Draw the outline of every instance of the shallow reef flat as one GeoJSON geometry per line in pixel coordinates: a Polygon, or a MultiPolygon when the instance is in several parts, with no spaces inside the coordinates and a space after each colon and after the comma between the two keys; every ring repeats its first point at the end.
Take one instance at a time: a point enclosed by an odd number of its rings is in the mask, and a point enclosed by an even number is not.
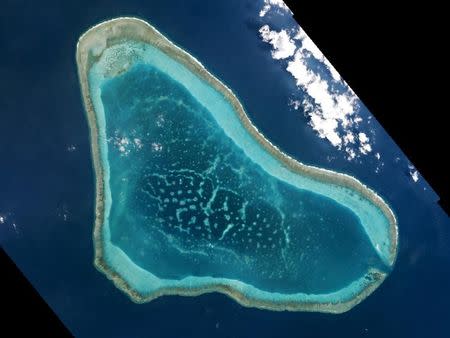
{"type": "Polygon", "coordinates": [[[96,210],[93,240],[95,247],[95,266],[138,304],[165,295],[191,296],[220,291],[245,306],[280,311],[310,311],[342,313],[357,305],[379,286],[393,268],[397,256],[398,234],[396,217],[386,202],[370,188],[351,176],[303,164],[284,153],[263,136],[251,121],[234,93],[192,56],[174,44],[144,20],[123,17],[104,22],[91,28],[79,38],[76,57],[82,94],[90,131],[92,155],[96,178],[96,210]]]}

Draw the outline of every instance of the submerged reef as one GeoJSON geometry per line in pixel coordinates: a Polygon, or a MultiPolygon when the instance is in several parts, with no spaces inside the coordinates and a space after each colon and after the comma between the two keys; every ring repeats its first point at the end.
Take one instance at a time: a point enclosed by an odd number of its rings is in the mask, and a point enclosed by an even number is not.
{"type": "Polygon", "coordinates": [[[192,296],[210,292],[224,293],[243,305],[271,310],[312,311],[339,313],[349,310],[365,298],[383,282],[395,263],[398,239],[397,221],[388,204],[372,190],[351,176],[303,164],[284,153],[263,136],[249,119],[236,95],[192,56],[174,44],[146,22],[135,18],[118,18],[94,26],[79,38],[76,57],[80,83],[90,131],[91,147],[96,179],[96,209],[94,235],[95,265],[136,303],[146,302],[164,295],[192,296]]]}

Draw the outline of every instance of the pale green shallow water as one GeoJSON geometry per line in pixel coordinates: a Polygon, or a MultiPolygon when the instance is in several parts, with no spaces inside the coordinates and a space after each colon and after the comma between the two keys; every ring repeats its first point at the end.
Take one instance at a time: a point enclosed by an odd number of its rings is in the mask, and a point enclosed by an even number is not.
{"type": "MultiPolygon", "coordinates": [[[[377,207],[349,189],[330,185],[290,172],[268,153],[246,130],[228,102],[222,95],[183,66],[151,46],[133,42],[112,47],[106,50],[99,62],[93,65],[89,74],[90,91],[98,120],[100,152],[105,178],[105,209],[103,254],[108,266],[119,274],[135,290],[144,295],[150,295],[161,288],[175,288],[204,287],[219,282],[232,286],[250,298],[272,301],[319,302],[339,302],[350,299],[373,282],[368,275],[371,268],[386,270],[389,259],[389,222],[377,207]],[[208,220],[193,218],[177,219],[182,198],[172,202],[173,196],[162,196],[169,191],[155,192],[155,181],[167,181],[168,169],[175,170],[177,175],[211,181],[212,190],[221,191],[236,199],[236,212],[253,208],[256,225],[241,215],[231,222],[229,214],[225,215],[223,201],[215,207],[190,200],[208,220]],[[115,55],[123,55],[125,50],[132,52],[135,65],[124,74],[113,79],[105,79],[103,75],[108,63],[115,60],[115,55]],[[190,141],[185,141],[189,125],[193,126],[190,141]],[[267,216],[264,222],[256,218],[258,212],[267,216]],[[166,125],[155,127],[162,115],[166,125]],[[172,153],[166,151],[169,144],[173,148],[172,153]],[[231,170],[220,169],[222,164],[231,170]]],[[[172,192],[180,191],[185,203],[189,193],[185,186],[172,192]]]]}

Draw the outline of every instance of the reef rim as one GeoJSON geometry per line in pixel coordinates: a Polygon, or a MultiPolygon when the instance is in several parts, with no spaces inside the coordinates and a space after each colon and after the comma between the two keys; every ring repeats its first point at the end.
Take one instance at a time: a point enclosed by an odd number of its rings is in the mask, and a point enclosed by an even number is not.
{"type": "Polygon", "coordinates": [[[101,56],[104,50],[120,42],[130,39],[150,44],[161,50],[175,60],[183,65],[223,95],[230,102],[245,128],[264,149],[277,159],[288,169],[298,174],[305,175],[322,182],[349,188],[355,191],[367,199],[380,209],[389,222],[390,244],[388,262],[391,267],[395,264],[398,248],[398,230],[397,219],[388,204],[376,193],[357,179],[349,175],[301,163],[283,152],[266,138],[249,119],[242,105],[230,88],[209,72],[205,68],[197,59],[170,41],[155,28],[145,21],[137,18],[127,17],[120,17],[97,24],[84,33],[79,39],[77,44],[76,59],[83,101],[90,131],[91,147],[96,185],[95,222],[93,238],[95,253],[94,263],[97,269],[103,273],[110,279],[135,302],[140,303],[147,302],[164,295],[194,296],[206,293],[217,292],[225,294],[244,306],[279,311],[285,310],[292,311],[313,311],[318,312],[341,313],[349,310],[358,304],[375,290],[386,278],[386,274],[374,269],[368,272],[373,276],[373,282],[350,299],[336,303],[269,301],[252,298],[229,285],[224,283],[212,283],[207,287],[195,288],[181,287],[161,288],[149,295],[143,295],[132,288],[122,276],[108,266],[104,258],[102,228],[104,220],[105,201],[105,193],[104,170],[100,156],[99,134],[97,118],[89,91],[88,74],[91,67],[101,56]]]}

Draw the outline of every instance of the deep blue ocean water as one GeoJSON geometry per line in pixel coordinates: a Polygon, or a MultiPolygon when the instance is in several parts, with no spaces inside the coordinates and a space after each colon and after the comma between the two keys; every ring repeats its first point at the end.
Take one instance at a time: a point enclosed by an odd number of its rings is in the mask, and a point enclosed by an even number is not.
{"type": "MultiPolygon", "coordinates": [[[[412,181],[407,168],[408,161],[373,118],[369,124],[385,164],[378,175],[374,175],[375,159],[348,162],[343,154],[316,136],[302,114],[286,106],[296,85],[281,66],[271,58],[268,47],[258,37],[260,3],[247,1],[80,1],[71,5],[45,1],[30,5],[20,1],[3,4],[0,25],[0,38],[3,53],[0,58],[1,92],[0,157],[5,164],[0,167],[0,213],[7,221],[0,225],[0,240],[4,248],[73,334],[77,336],[140,337],[196,337],[352,336],[444,337],[450,299],[450,234],[448,218],[436,204],[436,197],[424,180],[412,181]],[[135,305],[93,266],[92,230],[94,214],[94,178],[90,155],[88,128],[82,105],[75,64],[75,48],[78,37],[89,27],[103,20],[122,15],[134,15],[149,21],[171,39],[200,59],[209,69],[236,92],[252,120],[265,135],[281,148],[301,161],[354,175],[372,187],[386,199],[398,215],[400,235],[400,252],[394,271],[375,293],[351,311],[341,315],[301,313],[277,313],[244,308],[224,296],[215,294],[192,298],[164,297],[143,305],[135,305]]],[[[366,117],[371,114],[363,109],[361,115],[366,117]]]]}

